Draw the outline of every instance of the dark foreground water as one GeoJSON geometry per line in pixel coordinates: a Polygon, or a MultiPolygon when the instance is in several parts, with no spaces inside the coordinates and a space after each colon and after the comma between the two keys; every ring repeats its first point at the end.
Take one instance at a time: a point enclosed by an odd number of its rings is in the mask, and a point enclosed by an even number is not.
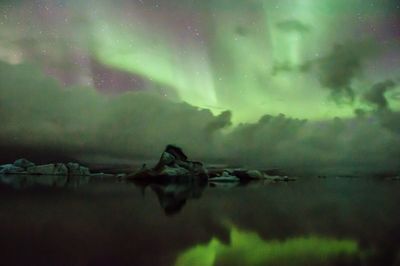
{"type": "Polygon", "coordinates": [[[400,265],[400,182],[365,179],[330,178],[326,179],[303,179],[292,183],[258,184],[236,187],[214,187],[195,184],[177,184],[140,186],[115,180],[83,179],[46,178],[22,177],[12,178],[3,178],[0,192],[0,265],[186,265],[190,266],[231,265],[400,265]]]}

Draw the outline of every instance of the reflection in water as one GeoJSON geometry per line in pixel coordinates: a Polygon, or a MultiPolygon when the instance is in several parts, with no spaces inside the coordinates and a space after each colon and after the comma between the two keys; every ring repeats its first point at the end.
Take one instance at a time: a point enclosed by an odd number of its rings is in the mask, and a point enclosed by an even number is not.
{"type": "Polygon", "coordinates": [[[0,175],[0,185],[18,190],[22,189],[37,188],[55,188],[74,187],[76,188],[83,184],[88,184],[90,180],[90,176],[78,176],[56,175],[29,175],[24,174],[20,175],[0,175]]]}
{"type": "Polygon", "coordinates": [[[223,265],[236,266],[275,265],[285,266],[294,265],[302,266],[317,265],[321,266],[334,265],[357,265],[359,253],[359,249],[356,241],[350,240],[339,240],[315,237],[294,238],[283,241],[265,241],[259,237],[256,233],[241,231],[234,227],[231,227],[230,234],[230,243],[224,244],[214,237],[208,244],[202,245],[198,245],[183,252],[178,258],[175,265],[178,266],[204,266],[223,265]]]}
{"type": "Polygon", "coordinates": [[[172,215],[176,214],[181,211],[185,204],[187,200],[192,199],[197,199],[201,197],[203,191],[208,183],[204,179],[192,178],[183,178],[179,180],[175,180],[174,182],[149,182],[137,181],[133,183],[137,186],[140,187],[144,194],[145,188],[150,187],[154,191],[157,196],[158,200],[166,215],[172,215]]]}
{"type": "Polygon", "coordinates": [[[347,265],[383,266],[400,265],[400,217],[398,213],[400,183],[365,179],[302,179],[292,183],[280,183],[265,185],[250,184],[231,188],[215,186],[211,188],[202,183],[186,182],[142,184],[125,183],[111,178],[64,178],[53,176],[26,176],[0,177],[0,235],[1,265],[139,265],[143,266],[174,265],[198,265],[347,265]],[[151,193],[141,194],[141,189],[148,189],[151,193]],[[226,220],[233,226],[226,226],[226,220]]]}

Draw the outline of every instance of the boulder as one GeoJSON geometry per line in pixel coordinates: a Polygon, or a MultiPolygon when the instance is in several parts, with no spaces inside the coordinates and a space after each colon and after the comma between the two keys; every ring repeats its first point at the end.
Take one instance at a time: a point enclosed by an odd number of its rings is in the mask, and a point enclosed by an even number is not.
{"type": "Polygon", "coordinates": [[[35,166],[35,164],[26,159],[22,158],[17,160],[13,163],[14,166],[22,168],[26,170],[27,168],[35,166]]]}

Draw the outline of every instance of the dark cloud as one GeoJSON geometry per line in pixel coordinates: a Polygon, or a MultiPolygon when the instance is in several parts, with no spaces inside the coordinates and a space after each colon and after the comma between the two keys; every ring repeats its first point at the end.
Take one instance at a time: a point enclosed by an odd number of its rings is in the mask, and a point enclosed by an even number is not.
{"type": "MultiPolygon", "coordinates": [[[[113,97],[107,97],[91,88],[63,88],[55,81],[44,76],[34,67],[24,65],[12,66],[0,63],[0,118],[2,122],[2,129],[0,133],[0,144],[16,145],[40,149],[51,148],[56,148],[65,153],[71,154],[94,153],[108,154],[116,156],[152,156],[162,150],[165,144],[171,142],[184,147],[194,154],[198,154],[204,147],[198,144],[204,143],[204,136],[211,125],[219,124],[221,117],[215,118],[209,110],[201,110],[185,103],[174,103],[161,96],[148,92],[129,92],[113,97]]],[[[218,129],[213,127],[214,135],[218,129]]]]}
{"type": "Polygon", "coordinates": [[[219,130],[222,129],[226,128],[232,125],[231,118],[232,120],[232,112],[228,110],[223,112],[215,118],[216,119],[212,121],[206,126],[206,130],[210,135],[219,130]]]}
{"type": "Polygon", "coordinates": [[[386,80],[386,81],[381,82],[374,85],[371,88],[364,96],[364,100],[368,103],[374,106],[379,109],[387,109],[388,107],[388,101],[385,96],[385,94],[388,90],[393,89],[396,85],[394,81],[390,80],[386,80]]]}
{"type": "MultiPolygon", "coordinates": [[[[374,108],[370,113],[377,117],[378,120],[382,127],[383,128],[392,132],[396,134],[400,134],[400,113],[391,109],[386,94],[389,91],[395,89],[397,84],[392,80],[388,80],[374,84],[363,96],[363,100],[374,108]]],[[[363,115],[367,114],[367,111],[363,111],[363,115]]],[[[400,156],[400,153],[397,155],[400,156]]]]}
{"type": "MultiPolygon", "coordinates": [[[[384,127],[393,132],[397,134],[400,134],[400,112],[397,112],[387,111],[380,114],[380,119],[383,127],[384,127]]],[[[400,153],[398,151],[398,158],[400,157],[400,153]]]]}
{"type": "MultiPolygon", "coordinates": [[[[255,124],[243,124],[236,127],[230,135],[225,137],[224,144],[227,149],[226,154],[231,156],[230,160],[260,167],[270,166],[287,170],[294,169],[315,172],[347,173],[352,171],[361,173],[378,172],[384,169],[389,170],[398,169],[400,165],[397,159],[400,149],[391,146],[400,144],[400,136],[394,131],[388,131],[382,124],[381,118],[370,115],[353,119],[336,119],[319,122],[306,121],[290,118],[283,115],[271,116],[266,115],[255,124]]],[[[394,121],[400,121],[399,117],[393,118],[391,123],[395,125],[394,121]]]]}
{"type": "Polygon", "coordinates": [[[351,86],[353,79],[359,75],[363,67],[363,60],[367,58],[371,53],[370,47],[357,44],[349,43],[351,44],[336,45],[332,50],[330,54],[314,63],[316,68],[319,80],[322,86],[330,90],[333,96],[342,97],[354,100],[354,92],[351,86]]]}
{"type": "Polygon", "coordinates": [[[17,147],[22,150],[50,150],[54,153],[72,158],[77,157],[95,158],[99,155],[117,158],[157,159],[166,144],[173,143],[182,147],[195,160],[210,162],[216,161],[249,167],[266,168],[276,167],[295,172],[300,171],[322,172],[332,166],[334,171],[352,171],[359,169],[366,171],[386,171],[399,169],[400,137],[400,118],[397,113],[379,114],[366,114],[353,119],[337,119],[320,122],[315,122],[296,119],[281,114],[277,116],[265,115],[256,123],[240,124],[226,131],[231,124],[232,112],[226,111],[215,117],[208,109],[199,109],[188,104],[172,102],[161,96],[147,92],[127,92],[117,96],[109,97],[103,95],[91,88],[62,88],[55,81],[44,76],[34,67],[23,65],[13,66],[0,63],[0,119],[2,123],[0,134],[0,146],[17,147]]]}
{"type": "Polygon", "coordinates": [[[286,32],[293,32],[306,33],[310,31],[311,30],[310,26],[307,25],[298,20],[294,19],[290,20],[285,20],[277,23],[276,26],[279,30],[286,32]]]}
{"type": "Polygon", "coordinates": [[[280,73],[288,73],[292,72],[305,73],[311,73],[317,77],[322,87],[330,90],[332,96],[334,100],[340,102],[344,100],[351,102],[356,98],[352,85],[353,80],[360,76],[363,71],[365,61],[373,57],[378,50],[378,46],[376,43],[369,41],[362,41],[356,42],[336,44],[328,54],[318,59],[309,60],[297,65],[290,64],[289,62],[276,62],[272,69],[272,75],[276,75],[280,73]]]}

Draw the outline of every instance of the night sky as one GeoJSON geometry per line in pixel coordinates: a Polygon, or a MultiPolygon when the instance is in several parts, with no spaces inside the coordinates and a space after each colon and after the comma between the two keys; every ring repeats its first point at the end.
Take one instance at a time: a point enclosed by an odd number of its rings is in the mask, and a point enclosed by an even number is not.
{"type": "Polygon", "coordinates": [[[400,156],[400,71],[400,2],[393,0],[172,0],[88,0],[27,0],[11,1],[0,0],[0,116],[3,126],[0,138],[2,146],[54,150],[80,158],[85,154],[118,157],[153,156],[167,143],[175,143],[183,146],[195,156],[212,160],[219,158],[244,164],[307,167],[311,165],[364,167],[373,165],[385,169],[398,169],[400,156]]]}

